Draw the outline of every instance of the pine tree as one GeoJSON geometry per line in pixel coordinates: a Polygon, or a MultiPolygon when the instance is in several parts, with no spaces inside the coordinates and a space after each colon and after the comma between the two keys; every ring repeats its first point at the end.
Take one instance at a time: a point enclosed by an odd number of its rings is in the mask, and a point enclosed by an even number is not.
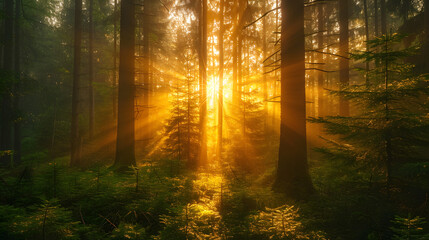
{"type": "Polygon", "coordinates": [[[176,66],[176,71],[180,74],[173,82],[171,87],[172,91],[170,95],[171,97],[172,115],[168,120],[165,126],[164,135],[167,136],[164,149],[168,154],[169,158],[177,159],[180,163],[186,160],[186,164],[191,168],[195,167],[196,161],[198,157],[199,139],[199,121],[198,92],[195,90],[198,85],[198,79],[194,74],[196,67],[195,59],[197,58],[196,53],[192,51],[191,47],[192,43],[187,40],[185,33],[178,31],[176,47],[176,52],[179,57],[176,66]]]}
{"type": "Polygon", "coordinates": [[[75,0],[75,10],[74,29],[74,53],[73,76],[72,105],[71,135],[71,159],[70,166],[77,166],[81,165],[81,137],[79,132],[80,98],[80,77],[81,73],[80,69],[81,61],[81,49],[82,27],[82,0],[75,0]]]}
{"type": "Polygon", "coordinates": [[[280,139],[279,154],[277,172],[277,176],[275,186],[282,191],[288,193],[290,197],[301,198],[308,196],[313,190],[312,183],[309,175],[307,157],[306,126],[305,83],[305,48],[304,44],[305,40],[304,29],[304,1],[288,0],[283,0],[281,4],[282,17],[281,38],[281,116],[280,139]]]}
{"type": "Polygon", "coordinates": [[[406,217],[395,216],[395,219],[391,221],[396,225],[390,228],[394,234],[392,239],[397,240],[422,240],[427,239],[429,238],[429,234],[425,234],[424,231],[423,227],[426,223],[425,218],[420,218],[422,217],[417,216],[413,218],[412,219],[411,214],[410,214],[406,217]]]}
{"type": "MultiPolygon", "coordinates": [[[[359,113],[349,117],[340,116],[312,119],[312,121],[322,123],[329,134],[336,135],[340,138],[340,142],[329,140],[331,147],[317,149],[330,158],[340,160],[366,172],[376,176],[382,176],[389,186],[392,182],[394,173],[393,168],[399,164],[418,160],[415,150],[427,143],[427,130],[428,122],[426,118],[427,110],[421,100],[421,94],[426,93],[429,89],[424,83],[428,80],[422,75],[414,76],[413,71],[414,67],[404,61],[407,57],[415,53],[415,48],[399,49],[400,41],[404,38],[397,34],[381,36],[368,42],[369,51],[353,55],[356,60],[380,62],[379,66],[375,66],[367,72],[369,81],[365,84],[351,86],[341,91],[332,91],[333,94],[341,94],[348,98],[351,102],[355,103],[359,113]]],[[[359,70],[366,72],[365,68],[359,70]]]]}
{"type": "Polygon", "coordinates": [[[117,133],[116,154],[115,165],[121,168],[136,164],[135,157],[135,115],[134,117],[135,107],[134,105],[135,89],[134,81],[135,73],[135,4],[133,0],[122,0],[121,5],[120,32],[120,55],[119,70],[118,93],[118,118],[117,133]]]}

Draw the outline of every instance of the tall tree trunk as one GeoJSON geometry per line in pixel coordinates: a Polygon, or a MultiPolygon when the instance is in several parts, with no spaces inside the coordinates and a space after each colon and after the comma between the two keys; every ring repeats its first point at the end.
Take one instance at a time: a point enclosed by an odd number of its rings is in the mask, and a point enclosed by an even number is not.
{"type": "Polygon", "coordinates": [[[73,81],[72,104],[72,111],[71,134],[71,166],[77,166],[81,165],[81,149],[79,127],[79,114],[80,108],[79,104],[80,92],[80,75],[81,53],[81,47],[82,25],[82,0],[75,0],[75,12],[74,35],[74,60],[73,81]]]}
{"type": "Polygon", "coordinates": [[[375,36],[378,36],[379,34],[379,13],[378,0],[374,0],[374,20],[375,32],[375,36]]]}
{"type": "Polygon", "coordinates": [[[425,72],[429,72],[429,58],[426,56],[429,56],[429,0],[424,0],[424,32],[425,30],[424,50],[425,72]]]}
{"type": "Polygon", "coordinates": [[[218,111],[218,147],[217,154],[219,159],[221,159],[222,150],[223,132],[223,88],[224,66],[224,0],[220,0],[220,10],[219,19],[220,23],[219,34],[219,84],[218,111]]]}
{"type": "Polygon", "coordinates": [[[232,33],[233,49],[233,54],[232,52],[233,58],[233,89],[232,93],[233,97],[233,107],[236,107],[238,103],[237,102],[238,96],[237,98],[238,85],[237,87],[238,77],[238,26],[238,14],[239,16],[238,1],[240,0],[234,0],[234,7],[232,15],[232,21],[233,29],[234,29],[232,33]]]}
{"type": "MultiPolygon", "coordinates": [[[[368,53],[369,49],[369,45],[368,42],[370,38],[369,33],[369,25],[368,8],[368,0],[364,0],[363,2],[364,6],[365,27],[366,45],[366,50],[368,53]]],[[[366,71],[365,75],[366,81],[366,86],[369,86],[369,78],[368,74],[369,70],[369,63],[370,62],[366,61],[366,66],[365,64],[366,71]]]]}
{"type": "MultiPolygon", "coordinates": [[[[324,8],[324,4],[319,4],[318,7],[318,37],[317,41],[318,45],[317,47],[319,51],[323,51],[324,47],[324,39],[325,23],[324,8]]],[[[325,98],[324,93],[325,75],[322,71],[318,71],[318,77],[317,75],[318,81],[318,115],[320,116],[324,116],[324,102],[325,98]]],[[[324,54],[320,53],[318,57],[318,62],[323,64],[324,60],[324,54]]]]}
{"type": "MultiPolygon", "coordinates": [[[[0,42],[4,43],[5,39],[5,20],[4,22],[2,18],[2,21],[0,23],[0,42]]],[[[3,59],[4,47],[3,43],[0,47],[0,66],[3,70],[3,59]]],[[[2,11],[3,9],[2,15],[5,11],[5,2],[7,1],[2,1],[1,6],[2,11]]],[[[1,143],[1,139],[0,141],[1,143]]]]}
{"type": "Polygon", "coordinates": [[[381,34],[383,35],[387,34],[387,23],[386,6],[386,0],[380,0],[381,24],[381,34]]]}
{"type": "Polygon", "coordinates": [[[199,23],[200,25],[200,49],[199,64],[199,68],[200,100],[200,110],[199,114],[200,120],[199,119],[200,139],[199,164],[203,165],[207,163],[207,128],[206,130],[207,116],[207,0],[200,0],[201,7],[199,23]]]}
{"type": "MultiPolygon", "coordinates": [[[[11,61],[13,58],[13,0],[5,0],[4,11],[4,22],[5,28],[3,60],[3,68],[7,74],[7,78],[13,78],[13,61],[11,61]]],[[[12,137],[11,133],[12,127],[12,102],[11,95],[9,90],[5,89],[5,91],[2,95],[1,110],[1,130],[0,134],[1,138],[0,143],[0,151],[7,151],[12,150],[12,137]]],[[[1,161],[0,162],[2,165],[9,166],[11,162],[11,158],[9,154],[3,154],[3,156],[0,156],[1,161]]]]}
{"type": "Polygon", "coordinates": [[[88,62],[89,66],[89,78],[88,93],[88,97],[89,105],[88,103],[89,117],[89,138],[92,139],[94,134],[94,99],[93,82],[94,78],[93,63],[93,50],[94,33],[93,12],[93,0],[89,0],[89,56],[88,62]]]}
{"type": "Polygon", "coordinates": [[[14,105],[13,107],[15,112],[14,123],[14,146],[13,150],[14,150],[13,160],[15,165],[18,165],[21,161],[21,123],[22,119],[20,111],[20,98],[21,90],[20,92],[21,84],[21,67],[20,63],[21,57],[20,55],[21,45],[20,41],[21,37],[20,21],[21,19],[21,0],[17,0],[15,4],[15,67],[14,65],[16,75],[15,79],[14,90],[14,105]]]}
{"type": "Polygon", "coordinates": [[[144,130],[144,135],[145,143],[147,143],[150,136],[149,111],[149,97],[151,92],[149,67],[150,57],[149,51],[150,39],[150,24],[151,24],[150,20],[151,10],[151,0],[144,0],[143,24],[143,62],[142,67],[144,88],[143,99],[143,105],[144,107],[142,116],[144,124],[145,129],[144,130]]]}
{"type": "Polygon", "coordinates": [[[306,109],[305,86],[305,47],[304,24],[304,0],[282,0],[281,8],[282,12],[281,43],[281,115],[280,138],[279,155],[275,187],[287,193],[290,197],[297,198],[303,198],[311,193],[313,189],[308,169],[307,158],[306,125],[306,109]]]}
{"type": "MultiPolygon", "coordinates": [[[[339,50],[340,56],[340,88],[343,89],[349,85],[349,61],[348,57],[349,45],[349,0],[339,0],[339,14],[340,36],[340,45],[339,50]]],[[[347,99],[340,95],[340,105],[339,114],[342,116],[349,116],[349,103],[347,99]]]]}
{"type": "MultiPolygon", "coordinates": [[[[263,88],[264,108],[264,132],[268,131],[267,121],[268,121],[268,93],[268,86],[267,77],[265,73],[264,75],[264,64],[262,63],[263,84],[263,88]]],[[[267,23],[266,18],[265,16],[262,20],[262,38],[263,41],[262,45],[263,57],[264,62],[267,57],[267,23]]],[[[263,2],[263,12],[264,14],[267,10],[267,4],[266,0],[262,0],[263,2]]]]}
{"type": "Polygon", "coordinates": [[[134,107],[135,87],[134,83],[135,69],[135,8],[133,0],[122,0],[121,3],[120,30],[120,44],[119,67],[118,96],[118,113],[117,136],[116,153],[115,166],[122,168],[136,164],[135,157],[135,142],[134,107]]]}
{"type": "Polygon", "coordinates": [[[243,41],[242,27],[243,19],[242,9],[244,9],[243,2],[243,0],[239,0],[238,6],[239,12],[239,17],[237,29],[237,81],[237,104],[241,105],[242,103],[242,99],[243,77],[242,79],[243,74],[242,71],[243,71],[242,67],[243,41]]]}
{"type": "Polygon", "coordinates": [[[114,26],[113,39],[114,37],[113,46],[113,91],[112,98],[113,114],[113,118],[116,119],[117,115],[117,88],[116,90],[117,84],[117,0],[114,0],[114,26]]]}

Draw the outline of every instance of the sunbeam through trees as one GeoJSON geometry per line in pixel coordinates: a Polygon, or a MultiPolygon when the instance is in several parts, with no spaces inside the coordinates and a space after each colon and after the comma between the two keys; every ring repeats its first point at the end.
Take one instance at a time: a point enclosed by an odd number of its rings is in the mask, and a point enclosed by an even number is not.
{"type": "Polygon", "coordinates": [[[429,160],[429,0],[1,0],[0,9],[0,239],[184,239],[429,239],[429,160]]]}

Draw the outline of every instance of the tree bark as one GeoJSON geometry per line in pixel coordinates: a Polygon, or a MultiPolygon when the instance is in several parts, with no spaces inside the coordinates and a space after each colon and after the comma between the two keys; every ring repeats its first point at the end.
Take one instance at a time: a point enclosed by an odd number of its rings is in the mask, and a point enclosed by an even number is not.
{"type": "MultiPolygon", "coordinates": [[[[263,84],[263,88],[264,108],[264,132],[268,132],[268,125],[267,127],[268,117],[268,87],[267,76],[263,73],[265,72],[264,63],[262,63],[263,84]]],[[[262,44],[263,58],[264,62],[267,57],[267,24],[266,17],[264,17],[262,21],[262,36],[263,40],[262,44]]],[[[262,0],[263,2],[263,13],[266,13],[267,9],[267,4],[266,0],[262,0]]]]}
{"type": "Polygon", "coordinates": [[[79,117],[80,105],[79,101],[80,95],[80,75],[81,53],[81,46],[82,24],[82,0],[75,0],[75,7],[74,38],[74,60],[73,81],[72,104],[72,111],[71,134],[71,166],[81,166],[81,149],[79,127],[79,117]]]}
{"type": "MultiPolygon", "coordinates": [[[[143,130],[144,134],[144,139],[149,139],[150,135],[149,112],[149,105],[151,89],[150,80],[150,68],[149,70],[150,56],[149,52],[150,44],[150,29],[151,21],[150,17],[151,13],[151,0],[144,0],[143,24],[143,62],[142,67],[144,88],[143,99],[143,105],[144,107],[142,116],[144,124],[145,129],[143,130]]],[[[145,141],[146,144],[149,141],[145,141]]]]}
{"type": "Polygon", "coordinates": [[[199,140],[200,144],[199,159],[199,165],[204,165],[207,161],[207,132],[206,125],[207,121],[206,117],[207,113],[207,0],[200,0],[200,7],[201,9],[199,18],[200,42],[199,70],[200,98],[200,107],[199,118],[200,116],[199,125],[200,133],[199,140]]]}
{"type": "Polygon", "coordinates": [[[117,136],[116,152],[115,167],[124,168],[136,164],[135,157],[135,142],[134,107],[135,87],[134,83],[135,69],[135,8],[133,0],[122,0],[121,3],[120,30],[120,45],[119,68],[118,95],[118,113],[117,136]]]}
{"type": "MultiPolygon", "coordinates": [[[[5,30],[3,60],[3,68],[6,74],[6,78],[12,78],[13,74],[13,20],[13,0],[5,0],[4,11],[4,20],[5,30]]],[[[12,150],[12,102],[11,95],[9,90],[5,89],[5,91],[2,96],[1,109],[1,132],[0,151],[5,151],[12,150]]],[[[9,166],[11,162],[11,157],[9,154],[5,154],[2,156],[0,156],[0,163],[5,166],[9,166]]]]}
{"type": "MultiPolygon", "coordinates": [[[[319,4],[318,9],[318,40],[317,38],[318,47],[317,45],[318,50],[322,52],[324,48],[324,39],[325,23],[324,8],[324,4],[319,4]]],[[[324,100],[325,96],[324,95],[325,75],[322,71],[318,71],[318,77],[317,75],[318,81],[318,115],[320,116],[324,116],[324,100]]],[[[319,53],[318,60],[319,64],[324,62],[324,55],[319,53]]]]}
{"type": "Polygon", "coordinates": [[[426,56],[429,56],[429,0],[424,0],[424,29],[425,33],[424,48],[424,56],[425,72],[429,72],[429,58],[426,56]]]}
{"type": "Polygon", "coordinates": [[[238,14],[239,16],[238,1],[240,0],[234,0],[234,9],[232,15],[232,19],[233,29],[236,29],[232,32],[233,50],[233,67],[232,65],[233,71],[233,88],[232,92],[233,98],[233,107],[237,106],[237,98],[238,100],[237,94],[238,88],[237,84],[238,80],[238,51],[237,53],[238,47],[238,14]]]}
{"type": "Polygon", "coordinates": [[[374,0],[374,20],[375,32],[375,36],[378,36],[379,34],[379,13],[378,0],[374,0]]]}
{"type": "Polygon", "coordinates": [[[387,24],[386,7],[386,0],[380,0],[381,24],[381,34],[383,35],[387,34],[387,24]]]}
{"type": "Polygon", "coordinates": [[[93,61],[93,49],[94,33],[93,12],[93,0],[89,0],[89,53],[89,57],[88,62],[89,66],[89,72],[88,93],[88,101],[89,127],[89,138],[92,139],[94,134],[94,97],[93,82],[94,78],[93,61]]]}
{"type": "MultiPolygon", "coordinates": [[[[343,89],[349,85],[349,61],[348,57],[349,45],[349,0],[339,0],[339,14],[340,36],[340,47],[339,52],[341,57],[340,58],[340,89],[343,89]]],[[[339,112],[340,116],[349,116],[349,101],[340,94],[340,107],[339,112]]]]}
{"type": "Polygon", "coordinates": [[[114,25],[113,40],[114,38],[113,45],[113,91],[112,98],[113,114],[113,118],[116,119],[117,115],[117,66],[117,0],[114,0],[114,17],[113,22],[114,20],[114,25]]]}
{"type": "Polygon", "coordinates": [[[20,65],[21,57],[21,45],[20,41],[21,37],[21,29],[20,25],[21,15],[21,0],[16,0],[15,7],[15,67],[14,65],[15,71],[14,98],[14,102],[13,107],[15,112],[14,123],[14,146],[13,150],[14,150],[13,160],[15,165],[20,164],[21,160],[21,125],[22,117],[20,112],[21,78],[21,63],[20,65]]]}
{"type": "MultiPolygon", "coordinates": [[[[370,38],[369,33],[369,25],[368,8],[368,0],[364,0],[363,2],[364,6],[365,27],[366,45],[366,50],[368,53],[369,49],[369,45],[368,42],[370,38]]],[[[369,63],[367,60],[365,64],[366,71],[365,75],[366,81],[366,86],[369,86],[369,78],[368,74],[369,70],[369,63]]]]}
{"type": "Polygon", "coordinates": [[[223,132],[223,89],[224,67],[224,0],[220,0],[220,9],[219,20],[220,24],[219,33],[219,77],[218,110],[218,147],[217,151],[218,159],[221,159],[222,150],[223,132]]]}
{"type": "Polygon", "coordinates": [[[243,82],[243,66],[242,62],[243,62],[242,58],[243,52],[243,36],[242,32],[243,20],[243,13],[242,9],[244,9],[243,2],[243,0],[239,0],[238,6],[239,12],[239,17],[237,29],[237,81],[237,104],[241,105],[242,104],[243,82]]]}
{"type": "Polygon", "coordinates": [[[311,181],[308,170],[307,157],[306,126],[306,109],[305,86],[305,51],[304,20],[304,0],[282,0],[281,5],[282,16],[281,37],[281,118],[279,155],[275,188],[279,189],[285,192],[292,198],[304,198],[310,194],[313,190],[311,181]]]}

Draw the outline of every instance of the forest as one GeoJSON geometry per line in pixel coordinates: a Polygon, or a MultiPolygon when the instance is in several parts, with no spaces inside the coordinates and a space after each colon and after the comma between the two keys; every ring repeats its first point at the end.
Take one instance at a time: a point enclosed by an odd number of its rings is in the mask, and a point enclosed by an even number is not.
{"type": "Polygon", "coordinates": [[[69,239],[103,240],[108,239],[189,240],[218,239],[267,239],[423,240],[429,238],[429,0],[0,0],[0,239],[58,240],[69,239]]]}

